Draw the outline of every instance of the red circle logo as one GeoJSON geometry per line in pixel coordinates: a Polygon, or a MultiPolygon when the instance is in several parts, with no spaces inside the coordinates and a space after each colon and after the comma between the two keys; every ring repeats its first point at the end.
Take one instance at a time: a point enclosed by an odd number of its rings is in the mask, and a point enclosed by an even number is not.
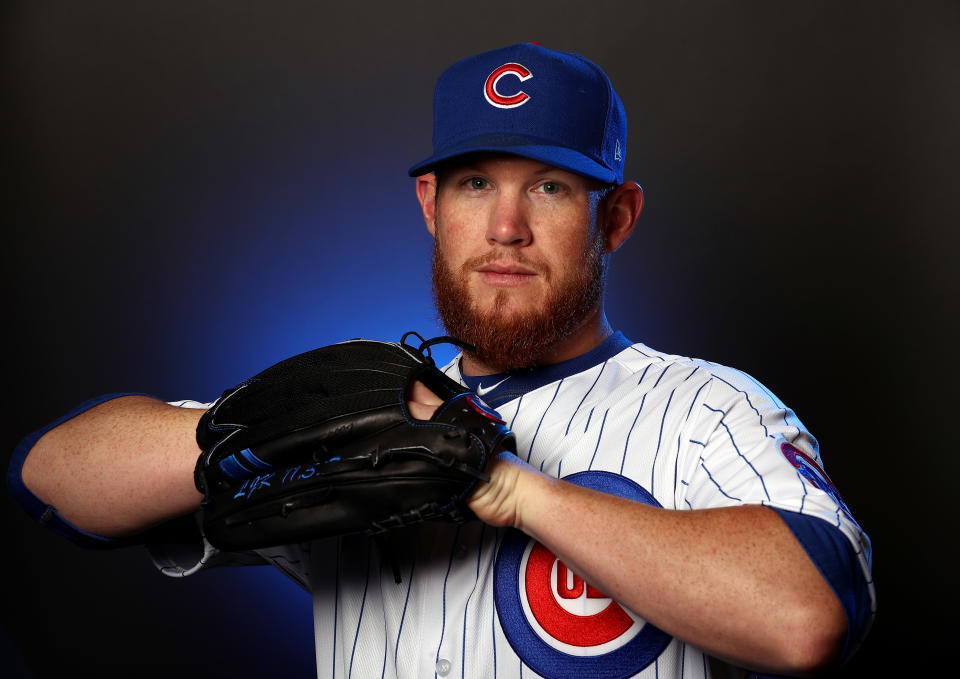
{"type": "MultiPolygon", "coordinates": [[[[586,677],[621,677],[634,675],[656,660],[671,642],[671,637],[586,582],[546,547],[521,531],[511,530],[505,536],[499,548],[495,566],[494,597],[499,621],[507,640],[519,658],[539,675],[553,679],[582,679],[586,677]]],[[[565,480],[579,485],[655,506],[661,506],[654,497],[633,480],[609,472],[587,471],[566,476],[565,480]]]]}
{"type": "Polygon", "coordinates": [[[607,646],[613,642],[626,643],[633,635],[626,634],[635,626],[637,632],[644,621],[632,617],[616,602],[584,581],[541,544],[532,541],[520,569],[523,576],[524,608],[529,610],[529,616],[546,636],[538,635],[545,640],[553,640],[561,645],[590,649],[607,646]]]}

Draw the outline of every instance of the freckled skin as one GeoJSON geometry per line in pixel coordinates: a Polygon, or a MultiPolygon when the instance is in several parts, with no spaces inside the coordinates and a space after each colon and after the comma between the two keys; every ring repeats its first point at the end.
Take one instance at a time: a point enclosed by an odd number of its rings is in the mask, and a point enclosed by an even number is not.
{"type": "Polygon", "coordinates": [[[480,308],[489,313],[495,310],[494,301],[501,290],[509,293],[502,296],[503,306],[495,309],[506,315],[543,304],[549,286],[571,275],[578,266],[586,244],[595,234],[596,221],[588,199],[591,186],[586,179],[530,161],[515,162],[503,158],[483,161],[456,169],[440,183],[437,220],[444,256],[455,271],[470,259],[493,252],[508,260],[522,257],[537,273],[524,284],[509,288],[485,282],[479,273],[472,271],[468,278],[469,291],[480,308]]]}
{"type": "Polygon", "coordinates": [[[110,537],[120,537],[139,532],[150,526],[198,509],[201,497],[193,482],[193,469],[200,454],[195,438],[196,427],[203,410],[174,407],[143,396],[130,396],[108,401],[49,431],[38,441],[26,459],[22,472],[24,482],[39,498],[56,507],[62,517],[86,531],[110,537]]]}

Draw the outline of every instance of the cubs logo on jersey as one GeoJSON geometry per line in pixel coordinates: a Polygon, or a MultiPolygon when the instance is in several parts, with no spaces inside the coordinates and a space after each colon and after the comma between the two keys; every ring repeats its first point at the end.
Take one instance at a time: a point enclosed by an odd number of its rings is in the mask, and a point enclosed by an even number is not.
{"type": "MultiPolygon", "coordinates": [[[[513,531],[503,541],[495,564],[495,602],[502,629],[514,650],[524,663],[544,677],[555,679],[587,676],[616,677],[634,675],[655,660],[670,642],[671,637],[587,583],[545,547],[519,531],[513,531]]],[[[613,473],[587,471],[564,477],[567,481],[656,506],[661,506],[646,490],[631,480],[613,473]]]]}
{"type": "Polygon", "coordinates": [[[808,483],[828,494],[852,522],[854,520],[850,511],[833,482],[826,473],[814,459],[789,442],[781,441],[779,447],[782,454],[808,483]]]}

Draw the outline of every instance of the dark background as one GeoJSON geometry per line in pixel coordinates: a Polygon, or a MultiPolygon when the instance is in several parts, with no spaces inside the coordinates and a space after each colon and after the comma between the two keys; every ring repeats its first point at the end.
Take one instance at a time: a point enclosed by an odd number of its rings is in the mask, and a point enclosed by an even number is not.
{"type": "MultiPolygon", "coordinates": [[[[790,405],[820,439],[827,470],[873,540],[880,614],[864,647],[839,676],[866,676],[883,668],[928,677],[951,658],[957,601],[953,563],[955,446],[956,250],[960,100],[960,5],[954,2],[660,2],[429,3],[409,1],[348,8],[316,2],[7,2],[1,10],[4,336],[3,449],[88,397],[112,391],[147,391],[163,398],[212,400],[226,387],[293,353],[354,336],[395,339],[408,329],[436,334],[427,278],[430,244],[405,169],[429,154],[432,84],[443,67],[468,54],[526,39],[586,55],[609,72],[631,120],[626,173],[643,184],[648,199],[636,233],[613,261],[608,299],[609,318],[630,337],[660,349],[733,365],[759,378],[790,405]]],[[[181,581],[162,578],[139,549],[89,553],[38,527],[2,492],[4,586],[0,675],[42,677],[89,671],[99,676],[310,676],[314,670],[310,598],[266,567],[209,573],[181,581]]]]}

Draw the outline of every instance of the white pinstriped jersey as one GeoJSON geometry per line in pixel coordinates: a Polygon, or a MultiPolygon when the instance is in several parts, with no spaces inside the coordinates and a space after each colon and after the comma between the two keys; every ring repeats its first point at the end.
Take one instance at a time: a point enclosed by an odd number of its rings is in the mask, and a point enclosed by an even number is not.
{"type": "MultiPolygon", "coordinates": [[[[423,525],[379,542],[360,536],[260,551],[262,555],[313,592],[318,677],[453,677],[619,676],[695,678],[713,676],[711,662],[699,649],[665,635],[588,586],[543,548],[517,532],[473,522],[463,525],[423,525]],[[395,582],[393,568],[400,569],[401,583],[395,582]]],[[[510,399],[511,377],[486,394],[499,412],[517,436],[519,456],[546,473],[565,478],[575,474],[578,482],[675,509],[695,509],[753,503],[818,517],[838,527],[854,548],[873,598],[869,540],[830,487],[810,481],[810,470],[819,470],[818,445],[796,416],[762,385],[741,372],[712,363],[660,353],[640,344],[629,346],[619,334],[584,357],[548,369],[560,377],[510,399]]],[[[444,371],[462,381],[456,360],[444,371]]],[[[166,568],[168,575],[184,575],[196,569],[166,568]]],[[[212,563],[218,555],[208,546],[207,557],[212,563]]]]}

